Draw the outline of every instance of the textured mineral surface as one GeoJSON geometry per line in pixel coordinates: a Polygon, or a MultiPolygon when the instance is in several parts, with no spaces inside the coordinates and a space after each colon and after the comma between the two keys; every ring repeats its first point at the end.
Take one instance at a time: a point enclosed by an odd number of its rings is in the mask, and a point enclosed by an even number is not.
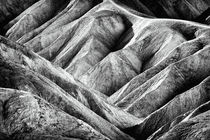
{"type": "Polygon", "coordinates": [[[0,0],[0,140],[210,140],[210,0],[204,0],[83,0],[0,0]]]}

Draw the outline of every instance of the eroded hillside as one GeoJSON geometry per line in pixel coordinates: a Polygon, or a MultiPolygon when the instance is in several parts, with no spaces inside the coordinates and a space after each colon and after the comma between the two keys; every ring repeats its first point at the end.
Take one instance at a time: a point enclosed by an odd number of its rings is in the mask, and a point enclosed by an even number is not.
{"type": "Polygon", "coordinates": [[[186,140],[210,139],[210,27],[210,2],[206,0],[159,0],[155,1],[149,0],[59,0],[0,0],[0,25],[1,29],[0,44],[0,139],[29,140],[97,140],[101,139],[108,140],[186,140]]]}

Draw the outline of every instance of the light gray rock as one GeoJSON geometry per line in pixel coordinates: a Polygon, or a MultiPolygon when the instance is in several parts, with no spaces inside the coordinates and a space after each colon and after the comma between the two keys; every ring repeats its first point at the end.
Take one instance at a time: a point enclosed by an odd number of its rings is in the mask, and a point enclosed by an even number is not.
{"type": "MultiPolygon", "coordinates": [[[[75,118],[62,111],[39,97],[27,92],[10,89],[0,89],[1,93],[0,92],[1,107],[4,110],[1,110],[1,114],[3,114],[3,121],[2,119],[4,125],[3,129],[10,135],[15,139],[16,137],[19,139],[18,137],[25,133],[27,135],[22,139],[28,139],[27,134],[36,135],[57,135],[61,137],[73,138],[90,139],[108,139],[101,134],[96,131],[90,126],[82,121],[75,118]]],[[[41,136],[37,137],[38,138],[41,136]]]]}
{"type": "MultiPolygon", "coordinates": [[[[86,107],[87,106],[97,113],[117,126],[121,128],[125,128],[133,126],[140,122],[141,120],[111,105],[109,105],[99,96],[97,96],[98,92],[92,92],[79,84],[73,80],[71,76],[68,76],[68,73],[51,65],[48,61],[35,54],[29,54],[30,58],[28,58],[19,52],[10,50],[10,54],[12,51],[15,58],[15,55],[19,57],[19,63],[23,65],[25,63],[25,66],[17,65],[10,61],[14,58],[9,57],[9,61],[5,53],[0,53],[5,57],[1,61],[5,62],[7,66],[8,65],[12,65],[10,72],[7,71],[8,75],[2,75],[2,77],[7,76],[13,79],[13,84],[8,81],[0,86],[7,87],[7,86],[11,87],[29,91],[40,96],[61,109],[70,114],[83,120],[108,137],[112,139],[116,139],[125,137],[125,139],[133,139],[122,132],[116,127],[96,114],[86,107]],[[37,65],[36,62],[39,62],[40,69],[33,69],[33,64],[37,65]],[[52,79],[52,81],[45,77],[35,72],[43,74],[52,79]],[[67,92],[53,82],[59,83],[67,92]],[[26,70],[28,68],[34,71],[26,70]],[[46,68],[49,69],[46,74],[46,68]],[[56,72],[57,75],[52,74],[56,72]],[[78,102],[79,99],[82,103],[78,102]],[[74,98],[80,98],[77,100],[74,98]],[[37,60],[34,62],[35,58],[37,60]],[[24,63],[20,63],[23,61],[24,63]],[[119,118],[119,116],[123,116],[119,118]],[[32,60],[29,59],[32,58],[32,60]]],[[[2,72],[7,70],[6,68],[2,68],[2,72]]],[[[12,44],[17,46],[19,44],[12,44]]]]}
{"type": "Polygon", "coordinates": [[[0,139],[61,139],[65,140],[96,139],[126,140],[139,139],[148,139],[152,140],[163,139],[191,139],[198,138],[208,139],[208,121],[209,103],[204,104],[209,100],[208,92],[210,49],[210,27],[203,24],[179,19],[187,19],[205,23],[208,16],[210,2],[206,0],[172,0],[168,1],[162,0],[122,0],[64,0],[56,1],[52,0],[26,1],[7,0],[0,2],[0,35],[6,33],[7,38],[0,36],[0,100],[4,100],[0,105],[0,139]],[[167,17],[174,18],[178,19],[164,19],[167,17]]]}
{"type": "MultiPolygon", "coordinates": [[[[145,119],[142,123],[136,126],[135,127],[135,131],[132,133],[135,133],[136,137],[140,137],[139,138],[143,137],[145,138],[151,135],[160,128],[165,125],[169,122],[173,122],[174,126],[174,119],[180,115],[188,112],[191,110],[193,110],[208,101],[209,101],[209,89],[208,89],[210,82],[209,84],[210,77],[208,77],[198,85],[187,91],[183,93],[178,95],[175,97],[165,105],[151,114],[147,117],[145,119]]],[[[179,118],[180,120],[183,116],[179,118]]],[[[166,126],[165,130],[168,127],[166,126]]],[[[170,123],[167,125],[171,125],[170,123]]]]}
{"type": "Polygon", "coordinates": [[[199,113],[193,117],[189,119],[185,120],[184,120],[177,125],[175,126],[166,133],[161,137],[157,140],[173,140],[182,139],[189,140],[202,139],[206,140],[210,138],[209,128],[209,102],[208,105],[206,105],[203,109],[206,111],[201,111],[201,113],[199,113]],[[208,109],[206,110],[205,110],[207,106],[208,109]]]}

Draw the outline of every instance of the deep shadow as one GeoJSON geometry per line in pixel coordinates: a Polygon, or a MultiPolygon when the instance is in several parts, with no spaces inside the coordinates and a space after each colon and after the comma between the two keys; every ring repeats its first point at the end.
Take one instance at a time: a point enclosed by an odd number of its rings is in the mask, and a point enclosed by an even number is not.
{"type": "Polygon", "coordinates": [[[209,15],[210,17],[210,7],[206,10],[199,16],[193,21],[197,22],[207,24],[206,19],[209,15]]]}
{"type": "Polygon", "coordinates": [[[103,0],[93,0],[93,5],[95,6],[103,2],[103,0]]]}
{"type": "Polygon", "coordinates": [[[158,2],[159,1],[149,0],[138,0],[140,1],[154,13],[156,17],[163,18],[169,18],[169,17],[163,8],[158,2]]]}
{"type": "Polygon", "coordinates": [[[117,51],[121,49],[133,38],[134,34],[132,26],[134,25],[125,17],[126,16],[121,15],[122,18],[126,29],[125,30],[122,34],[118,40],[118,42],[117,40],[114,46],[116,47],[111,48],[113,49],[109,51],[113,52],[117,51]]]}
{"type": "Polygon", "coordinates": [[[11,140],[13,139],[9,138],[9,136],[1,132],[0,133],[0,140],[11,140]]]}

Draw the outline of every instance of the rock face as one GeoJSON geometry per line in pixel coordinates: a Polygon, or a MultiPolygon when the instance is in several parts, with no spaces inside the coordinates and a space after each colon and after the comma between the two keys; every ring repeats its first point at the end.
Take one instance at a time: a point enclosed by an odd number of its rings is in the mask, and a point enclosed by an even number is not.
{"type": "Polygon", "coordinates": [[[62,135],[61,138],[69,137],[87,139],[107,139],[88,125],[81,121],[71,116],[55,107],[39,97],[36,96],[29,93],[24,92],[11,89],[1,89],[1,108],[3,116],[1,116],[4,126],[3,130],[5,130],[8,134],[13,135],[14,138],[20,139],[20,137],[26,137],[23,139],[28,139],[32,136],[34,140],[39,135],[52,135],[50,136],[57,135],[62,135]]]}
{"type": "Polygon", "coordinates": [[[210,78],[210,28],[209,24],[210,10],[210,2],[206,0],[125,0],[120,1],[116,0],[35,0],[25,1],[7,0],[0,2],[0,26],[1,30],[0,41],[0,140],[10,139],[21,140],[58,140],[120,140],[178,140],[185,140],[210,139],[210,98],[209,94],[210,78]]]}

